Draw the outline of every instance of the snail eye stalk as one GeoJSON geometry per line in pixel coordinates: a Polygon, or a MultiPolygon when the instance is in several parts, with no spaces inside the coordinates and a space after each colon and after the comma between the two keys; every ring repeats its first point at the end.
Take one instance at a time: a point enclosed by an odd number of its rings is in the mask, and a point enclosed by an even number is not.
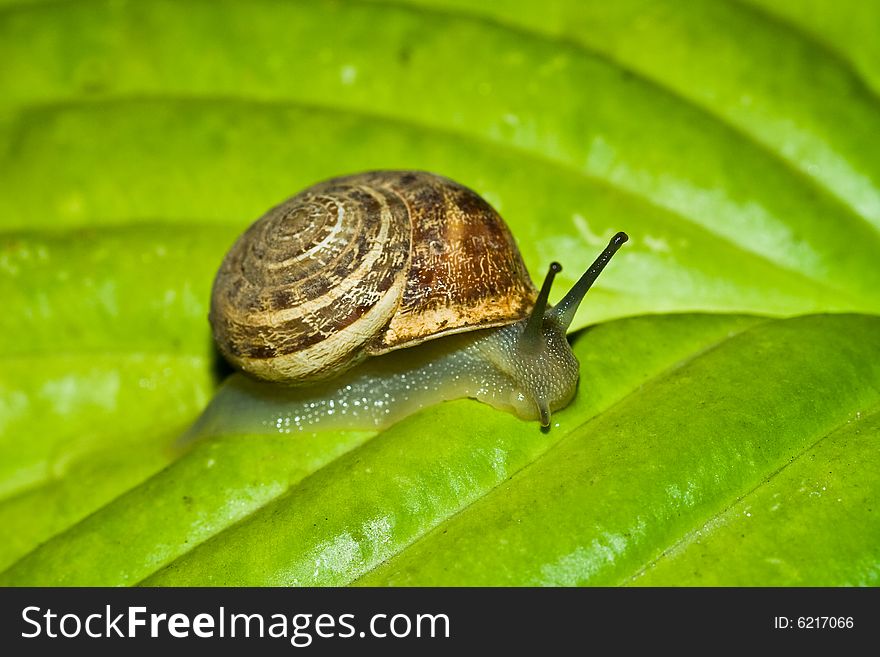
{"type": "Polygon", "coordinates": [[[541,336],[545,313],[547,309],[550,290],[555,277],[562,269],[561,264],[552,261],[532,311],[522,335],[522,346],[527,349],[537,349],[541,343],[541,336]]]}
{"type": "Polygon", "coordinates": [[[629,239],[626,233],[618,232],[610,241],[608,245],[559,303],[552,309],[551,314],[562,327],[567,329],[573,320],[579,306],[587,292],[616,252],[629,239]]]}

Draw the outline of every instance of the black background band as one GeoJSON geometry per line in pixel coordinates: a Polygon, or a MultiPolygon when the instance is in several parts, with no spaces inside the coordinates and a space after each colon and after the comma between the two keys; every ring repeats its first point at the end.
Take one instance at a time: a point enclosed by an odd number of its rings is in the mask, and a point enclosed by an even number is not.
{"type": "MultiPolygon", "coordinates": [[[[747,589],[691,588],[639,589],[610,588],[560,589],[496,588],[380,589],[294,589],[272,588],[234,589],[9,589],[0,589],[0,645],[16,649],[4,654],[34,654],[33,650],[81,648],[94,655],[119,653],[130,648],[160,648],[164,654],[192,654],[192,649],[256,650],[255,654],[341,654],[365,650],[393,654],[449,654],[449,650],[491,647],[492,652],[558,649],[591,652],[613,646],[624,650],[669,648],[688,654],[710,654],[720,648],[817,647],[839,648],[876,644],[880,625],[880,595],[877,588],[751,588],[747,589]],[[146,607],[145,614],[226,615],[225,637],[201,638],[190,632],[188,638],[173,638],[162,623],[157,639],[149,636],[149,627],[139,627],[136,638],[89,638],[83,630],[77,638],[24,637],[37,629],[23,619],[23,609],[33,607],[28,616],[40,622],[47,609],[55,615],[53,629],[57,634],[60,615],[75,614],[82,620],[90,614],[105,614],[109,604],[111,615],[128,614],[128,607],[146,607]],[[300,622],[312,624],[302,633],[312,636],[308,646],[294,647],[288,638],[228,636],[230,614],[263,614],[267,628],[276,613],[290,618],[301,613],[300,622]],[[394,631],[401,635],[419,614],[444,615],[449,618],[449,637],[444,636],[444,623],[437,623],[436,637],[394,637],[388,621],[398,613],[408,616],[395,622],[394,631]],[[313,624],[321,613],[343,618],[349,624],[332,628],[326,616],[321,632],[351,636],[320,637],[313,624]],[[371,637],[370,619],[381,613],[375,628],[386,637],[371,637]],[[839,619],[851,619],[851,627],[835,627],[839,619]]],[[[124,633],[128,631],[127,616],[115,625],[124,633]]],[[[97,633],[106,626],[97,618],[91,627],[97,633]]],[[[76,622],[70,618],[65,630],[72,632],[76,622]]]]}

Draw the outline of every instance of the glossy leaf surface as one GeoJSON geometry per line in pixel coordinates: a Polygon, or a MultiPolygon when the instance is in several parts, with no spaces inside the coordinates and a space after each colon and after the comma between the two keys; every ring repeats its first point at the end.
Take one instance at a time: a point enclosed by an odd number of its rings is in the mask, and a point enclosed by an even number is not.
{"type": "Polygon", "coordinates": [[[877,562],[877,314],[880,310],[880,61],[876,35],[880,4],[849,1],[552,2],[191,0],[0,0],[0,508],[0,583],[538,584],[876,584],[877,562]],[[551,300],[556,300],[618,229],[631,238],[591,292],[574,322],[575,342],[583,370],[581,392],[550,434],[470,401],[439,405],[380,434],[360,430],[291,442],[280,437],[226,436],[182,453],[173,444],[204,408],[225,372],[212,347],[206,316],[212,275],[235,236],[268,208],[322,177],[375,168],[425,168],[452,177],[482,193],[506,218],[536,279],[553,259],[565,266],[551,300]]]}

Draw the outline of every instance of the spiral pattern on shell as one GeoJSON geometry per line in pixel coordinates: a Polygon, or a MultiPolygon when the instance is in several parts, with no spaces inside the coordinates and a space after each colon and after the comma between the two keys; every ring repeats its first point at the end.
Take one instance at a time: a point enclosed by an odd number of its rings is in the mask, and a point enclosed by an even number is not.
{"type": "Polygon", "coordinates": [[[476,193],[448,179],[427,172],[377,171],[329,180],[310,187],[263,215],[237,240],[222,263],[213,285],[210,319],[218,348],[231,363],[257,378],[294,384],[331,377],[362,359],[447,334],[512,323],[527,315],[537,295],[509,230],[495,211],[476,193]]]}

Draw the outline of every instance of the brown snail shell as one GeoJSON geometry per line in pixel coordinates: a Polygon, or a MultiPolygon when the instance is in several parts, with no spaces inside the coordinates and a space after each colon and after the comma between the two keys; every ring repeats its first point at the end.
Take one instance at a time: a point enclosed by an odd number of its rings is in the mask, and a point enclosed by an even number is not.
{"type": "Polygon", "coordinates": [[[212,291],[210,318],[218,348],[230,362],[256,378],[293,384],[330,378],[365,358],[454,333],[510,324],[527,317],[537,295],[511,233],[498,213],[474,191],[433,173],[413,171],[375,171],[331,179],[308,188],[262,215],[234,244],[219,269],[212,291]]]}

